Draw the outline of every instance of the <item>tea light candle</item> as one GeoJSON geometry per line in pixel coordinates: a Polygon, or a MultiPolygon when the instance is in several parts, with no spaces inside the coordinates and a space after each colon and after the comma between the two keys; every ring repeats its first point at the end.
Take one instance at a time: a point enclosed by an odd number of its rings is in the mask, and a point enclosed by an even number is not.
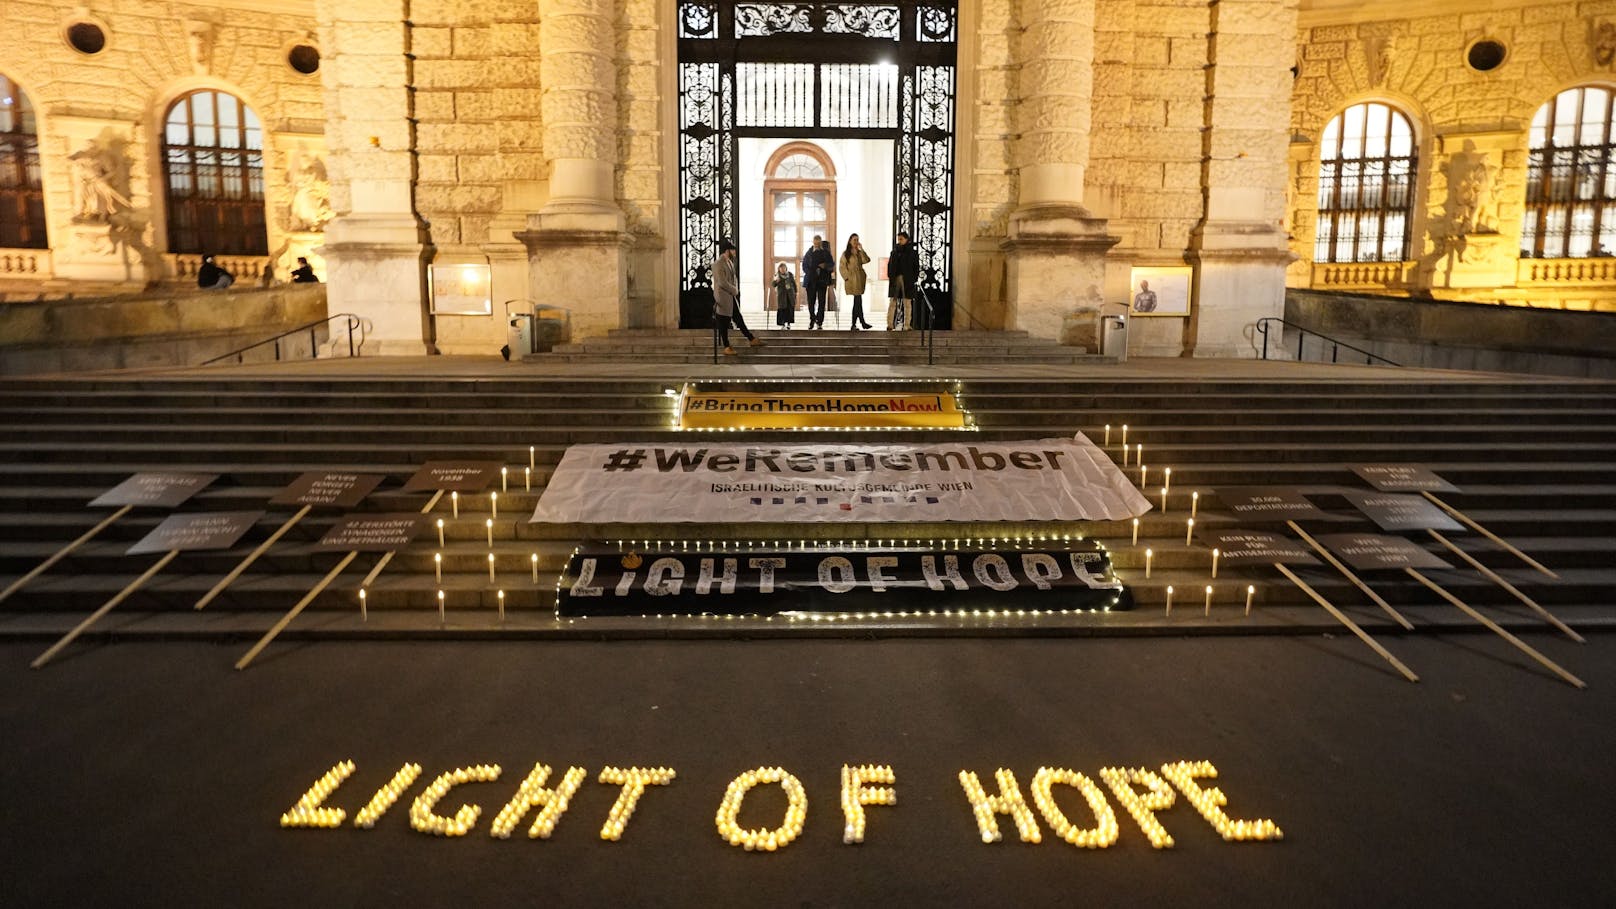
{"type": "Polygon", "coordinates": [[[1153,554],[1153,549],[1147,548],[1145,555],[1145,576],[1147,579],[1151,577],[1153,554]]]}
{"type": "Polygon", "coordinates": [[[435,573],[436,581],[437,583],[441,584],[442,580],[442,554],[440,552],[434,554],[435,573]]]}
{"type": "Polygon", "coordinates": [[[1190,545],[1195,524],[1195,520],[1191,518],[1187,520],[1186,531],[1185,544],[1190,545]]]}

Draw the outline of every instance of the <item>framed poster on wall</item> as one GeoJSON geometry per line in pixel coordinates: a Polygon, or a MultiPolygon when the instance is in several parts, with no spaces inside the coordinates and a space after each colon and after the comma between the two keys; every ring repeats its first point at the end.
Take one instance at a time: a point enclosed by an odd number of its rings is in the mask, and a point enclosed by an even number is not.
{"type": "Polygon", "coordinates": [[[471,315],[488,316],[492,314],[492,278],[490,264],[428,264],[428,280],[432,313],[447,315],[471,315]]]}
{"type": "Polygon", "coordinates": [[[1135,267],[1131,269],[1129,309],[1131,316],[1143,316],[1185,317],[1190,313],[1190,290],[1193,268],[1186,266],[1167,266],[1163,267],[1135,267]]]}

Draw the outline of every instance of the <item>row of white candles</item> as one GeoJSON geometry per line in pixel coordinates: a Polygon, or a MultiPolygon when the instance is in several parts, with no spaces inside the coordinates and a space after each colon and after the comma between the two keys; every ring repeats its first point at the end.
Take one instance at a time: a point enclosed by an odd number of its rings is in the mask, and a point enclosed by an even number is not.
{"type": "MultiPolygon", "coordinates": [[[[443,577],[442,565],[443,561],[443,552],[435,552],[434,557],[435,581],[441,585],[443,577]]],[[[539,558],[537,553],[531,553],[529,560],[532,583],[538,583],[538,564],[539,558]]],[[[491,583],[496,580],[496,573],[495,569],[496,559],[495,553],[489,552],[487,558],[489,579],[491,583]]]]}
{"type": "MultiPolygon", "coordinates": [[[[1215,589],[1213,585],[1205,586],[1204,615],[1209,616],[1215,589]]],[[[1170,616],[1176,587],[1168,585],[1165,592],[1165,614],[1170,616]]],[[[1244,602],[1245,615],[1250,616],[1255,590],[1254,585],[1248,585],[1246,589],[1245,604],[1244,602]]]]}

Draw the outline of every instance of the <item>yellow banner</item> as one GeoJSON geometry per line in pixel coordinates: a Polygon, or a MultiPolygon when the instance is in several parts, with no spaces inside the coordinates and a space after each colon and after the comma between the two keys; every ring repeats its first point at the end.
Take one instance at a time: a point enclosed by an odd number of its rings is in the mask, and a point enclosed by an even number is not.
{"type": "Polygon", "coordinates": [[[687,429],[872,428],[965,428],[965,416],[954,395],[945,393],[905,394],[776,394],[685,391],[680,402],[680,428],[687,429]]]}

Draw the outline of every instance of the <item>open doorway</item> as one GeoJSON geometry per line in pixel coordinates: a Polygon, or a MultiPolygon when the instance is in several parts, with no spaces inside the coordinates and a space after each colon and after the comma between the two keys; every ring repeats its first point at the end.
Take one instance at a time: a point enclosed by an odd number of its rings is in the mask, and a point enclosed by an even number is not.
{"type": "MultiPolygon", "coordinates": [[[[886,283],[880,267],[892,245],[893,219],[892,199],[894,142],[890,140],[846,139],[778,139],[738,138],[740,239],[738,243],[741,271],[742,309],[750,325],[760,328],[775,328],[772,276],[777,263],[784,262],[801,283],[800,262],[815,234],[824,236],[834,257],[840,259],[850,233],[858,233],[871,262],[865,267],[870,280],[864,296],[865,318],[873,324],[886,318],[886,283]]],[[[835,309],[827,311],[826,326],[846,329],[852,302],[837,282],[835,309]]],[[[798,327],[806,327],[805,297],[799,292],[798,327]]]]}

